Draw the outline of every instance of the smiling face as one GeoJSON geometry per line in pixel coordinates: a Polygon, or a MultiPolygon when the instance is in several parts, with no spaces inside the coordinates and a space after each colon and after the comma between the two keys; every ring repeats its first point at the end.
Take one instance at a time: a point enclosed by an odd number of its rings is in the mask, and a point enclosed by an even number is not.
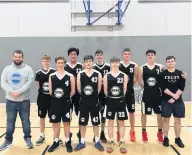
{"type": "Polygon", "coordinates": [[[70,62],[77,62],[78,55],[77,55],[76,51],[71,51],[73,52],[70,52],[69,56],[70,62]]]}
{"type": "Polygon", "coordinates": [[[175,68],[176,64],[176,62],[174,58],[172,58],[167,60],[166,61],[166,65],[168,69],[170,69],[175,68]]]}
{"type": "Polygon", "coordinates": [[[148,53],[146,57],[147,57],[147,62],[155,62],[156,56],[154,53],[148,53]]]}
{"type": "Polygon", "coordinates": [[[131,52],[129,51],[124,51],[122,55],[123,55],[123,60],[126,61],[130,61],[131,57],[131,52]]]}
{"type": "Polygon", "coordinates": [[[100,54],[96,54],[95,57],[97,62],[100,63],[104,61],[104,57],[102,53],[98,53],[100,54]]]}

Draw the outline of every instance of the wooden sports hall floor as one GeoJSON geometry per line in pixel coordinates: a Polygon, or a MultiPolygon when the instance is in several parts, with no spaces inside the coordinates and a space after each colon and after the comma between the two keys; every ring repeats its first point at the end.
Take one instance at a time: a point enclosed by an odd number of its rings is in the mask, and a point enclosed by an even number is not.
{"type": "MultiPolygon", "coordinates": [[[[182,122],[182,132],[181,136],[183,141],[185,145],[185,148],[181,149],[177,147],[174,143],[174,137],[173,118],[170,123],[171,125],[169,134],[170,142],[173,148],[171,146],[167,148],[163,147],[162,145],[157,143],[157,139],[156,136],[157,132],[156,117],[155,115],[149,116],[148,119],[147,128],[149,141],[148,144],[143,144],[141,140],[141,132],[140,113],[140,109],[141,109],[139,104],[136,105],[136,134],[137,142],[133,143],[129,141],[129,132],[130,128],[129,125],[129,121],[126,121],[126,131],[125,142],[128,149],[127,154],[134,155],[188,155],[192,154],[192,122],[191,118],[192,114],[191,108],[192,108],[191,104],[186,103],[186,118],[182,122]]],[[[0,152],[1,155],[43,155],[41,154],[65,155],[107,155],[107,152],[100,152],[94,148],[92,141],[93,137],[93,131],[90,123],[87,129],[86,139],[86,143],[87,147],[79,152],[67,153],[64,145],[53,153],[49,153],[47,152],[43,153],[46,148],[53,142],[53,134],[51,126],[47,119],[46,130],[46,141],[43,145],[39,146],[35,146],[35,142],[39,137],[39,120],[37,116],[37,106],[34,104],[32,104],[31,109],[31,117],[32,137],[32,141],[34,145],[34,149],[28,150],[25,145],[23,138],[23,134],[19,117],[19,115],[16,123],[16,127],[15,131],[14,136],[13,146],[5,150],[0,152]]],[[[0,143],[4,142],[4,134],[6,130],[6,121],[5,108],[5,104],[0,104],[0,143]]],[[[71,131],[73,134],[72,142],[74,147],[78,142],[78,138],[77,140],[76,134],[78,131],[77,119],[75,115],[73,115],[73,120],[71,124],[71,131]]],[[[118,144],[116,141],[115,150],[111,155],[120,155],[118,144]]],[[[63,130],[61,130],[61,138],[64,140],[63,130]]],[[[106,148],[106,144],[102,145],[106,148]]],[[[105,132],[107,134],[107,127],[105,132]]],[[[109,136],[106,134],[107,138],[109,136]]]]}

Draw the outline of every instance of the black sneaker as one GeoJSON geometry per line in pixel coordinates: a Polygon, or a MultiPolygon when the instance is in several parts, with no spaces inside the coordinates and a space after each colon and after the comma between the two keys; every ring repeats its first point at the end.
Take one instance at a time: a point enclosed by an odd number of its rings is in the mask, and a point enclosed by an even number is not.
{"type": "Polygon", "coordinates": [[[79,138],[79,144],[81,140],[80,130],[77,134],[78,140],[79,138]]]}
{"type": "Polygon", "coordinates": [[[168,137],[164,137],[163,144],[163,146],[168,147],[169,147],[169,141],[168,137]]]}
{"type": "Polygon", "coordinates": [[[67,150],[66,151],[70,153],[71,152],[73,152],[73,148],[72,147],[70,139],[67,143],[65,143],[67,150]]]}
{"type": "Polygon", "coordinates": [[[180,138],[180,137],[176,138],[175,139],[175,144],[177,144],[180,148],[184,148],[184,144],[183,144],[181,139],[180,138]]]}
{"type": "Polygon", "coordinates": [[[103,130],[100,134],[100,139],[102,142],[103,143],[107,143],[107,139],[106,139],[104,131],[103,130]]]}
{"type": "Polygon", "coordinates": [[[58,142],[60,141],[56,142],[54,141],[52,145],[49,147],[48,152],[53,152],[61,146],[62,145],[58,142]]]}
{"type": "Polygon", "coordinates": [[[36,141],[36,146],[39,146],[44,143],[45,139],[45,137],[40,136],[37,142],[36,141]]]}

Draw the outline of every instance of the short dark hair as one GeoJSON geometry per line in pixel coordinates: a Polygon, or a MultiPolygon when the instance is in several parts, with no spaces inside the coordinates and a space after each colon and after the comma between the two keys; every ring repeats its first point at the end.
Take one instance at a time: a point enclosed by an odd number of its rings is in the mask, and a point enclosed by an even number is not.
{"type": "Polygon", "coordinates": [[[96,50],[95,55],[99,54],[103,54],[103,51],[101,49],[97,49],[99,50],[96,50]]]}
{"type": "Polygon", "coordinates": [[[59,56],[55,58],[55,62],[56,64],[58,60],[63,60],[65,65],[66,61],[66,60],[63,56],[59,56]]]}
{"type": "Polygon", "coordinates": [[[87,60],[91,59],[93,62],[94,59],[92,55],[88,55],[84,56],[84,62],[87,60]]]}
{"type": "Polygon", "coordinates": [[[166,61],[172,59],[176,60],[174,56],[167,56],[166,59],[166,61]]]}
{"type": "Polygon", "coordinates": [[[79,55],[79,49],[77,48],[72,47],[68,49],[68,55],[72,52],[76,52],[77,56],[79,55]]]}
{"type": "Polygon", "coordinates": [[[123,53],[126,52],[131,52],[130,48],[125,48],[123,51],[123,53]]]}
{"type": "Polygon", "coordinates": [[[110,60],[110,62],[120,62],[120,59],[117,57],[112,57],[110,60]]]}
{"type": "Polygon", "coordinates": [[[150,54],[148,53],[154,53],[152,54],[156,55],[156,51],[151,49],[149,49],[146,51],[146,55],[150,54]]]}
{"type": "Polygon", "coordinates": [[[23,51],[19,50],[15,50],[13,53],[13,57],[15,53],[23,55],[21,56],[24,57],[23,51]]]}

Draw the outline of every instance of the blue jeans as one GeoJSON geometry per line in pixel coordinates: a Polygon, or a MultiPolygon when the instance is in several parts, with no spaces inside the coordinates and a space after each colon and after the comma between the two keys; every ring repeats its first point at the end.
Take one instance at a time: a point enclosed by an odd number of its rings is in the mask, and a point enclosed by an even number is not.
{"type": "Polygon", "coordinates": [[[15,124],[17,116],[17,114],[18,112],[21,119],[24,135],[24,139],[31,138],[31,127],[29,118],[30,116],[30,100],[26,100],[21,102],[16,102],[8,100],[7,99],[6,106],[7,122],[6,135],[5,139],[8,141],[12,142],[13,140],[13,135],[15,128],[15,124]]]}

